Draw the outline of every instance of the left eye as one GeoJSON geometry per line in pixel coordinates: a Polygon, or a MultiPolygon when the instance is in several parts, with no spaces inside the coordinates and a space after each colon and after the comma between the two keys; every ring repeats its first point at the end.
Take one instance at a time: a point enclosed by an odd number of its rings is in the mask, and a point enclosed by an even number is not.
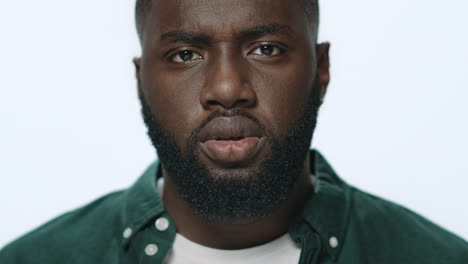
{"type": "Polygon", "coordinates": [[[274,56],[279,54],[282,53],[282,49],[281,49],[278,47],[271,45],[262,45],[254,50],[252,53],[252,54],[257,55],[270,56],[274,56]]]}

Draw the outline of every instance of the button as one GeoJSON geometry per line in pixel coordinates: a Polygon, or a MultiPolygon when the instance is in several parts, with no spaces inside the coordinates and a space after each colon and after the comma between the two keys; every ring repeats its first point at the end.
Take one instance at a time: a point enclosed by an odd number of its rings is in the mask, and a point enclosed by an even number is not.
{"type": "Polygon", "coordinates": [[[337,238],[333,236],[332,236],[329,241],[330,245],[332,248],[336,248],[337,247],[339,243],[337,238]]]}
{"type": "Polygon", "coordinates": [[[155,227],[160,231],[164,231],[168,229],[169,225],[169,220],[167,218],[163,217],[162,217],[158,219],[157,219],[155,223],[155,227]]]}
{"type": "Polygon", "coordinates": [[[132,234],[132,229],[128,227],[128,228],[125,229],[123,233],[123,237],[126,239],[130,238],[130,237],[132,234]]]}
{"type": "Polygon", "coordinates": [[[158,246],[154,244],[148,244],[145,249],[145,253],[149,256],[154,256],[158,251],[158,246]]]}

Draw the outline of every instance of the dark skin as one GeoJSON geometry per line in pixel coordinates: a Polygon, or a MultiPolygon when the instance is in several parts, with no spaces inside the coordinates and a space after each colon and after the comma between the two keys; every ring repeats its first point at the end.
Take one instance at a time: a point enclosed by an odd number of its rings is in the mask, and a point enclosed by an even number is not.
{"type": "MultiPolygon", "coordinates": [[[[215,110],[239,108],[253,115],[279,135],[284,136],[301,114],[318,77],[320,93],[323,99],[329,82],[329,44],[316,44],[316,26],[311,23],[299,1],[270,0],[198,0],[195,5],[192,0],[173,0],[169,1],[155,0],[145,26],[142,42],[142,57],[134,60],[139,87],[139,96],[148,103],[154,116],[173,137],[180,148],[184,150],[187,139],[192,131],[215,110]]],[[[212,248],[237,249],[250,247],[268,242],[286,233],[292,217],[300,211],[305,201],[313,191],[313,180],[310,176],[309,157],[307,157],[302,171],[289,198],[268,217],[220,223],[207,220],[199,216],[180,198],[168,172],[163,165],[164,187],[164,204],[176,225],[178,233],[195,242],[212,248]]],[[[199,160],[209,168],[227,169],[201,155],[199,160]]],[[[258,166],[267,153],[267,149],[255,157],[250,166],[258,166]]]]}

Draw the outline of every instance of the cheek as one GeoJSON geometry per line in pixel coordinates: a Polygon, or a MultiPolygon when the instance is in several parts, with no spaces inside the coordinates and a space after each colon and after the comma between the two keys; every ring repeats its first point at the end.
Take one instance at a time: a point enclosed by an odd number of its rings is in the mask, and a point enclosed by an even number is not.
{"type": "Polygon", "coordinates": [[[259,102],[258,103],[259,109],[270,123],[270,127],[273,127],[279,135],[284,136],[295,123],[302,115],[309,96],[310,96],[313,88],[315,69],[312,64],[302,61],[303,62],[290,63],[281,68],[257,74],[253,80],[259,102]]]}
{"type": "Polygon", "coordinates": [[[169,73],[159,70],[155,66],[152,71],[142,72],[142,78],[141,87],[144,97],[147,101],[155,118],[159,121],[160,125],[174,138],[179,147],[186,148],[187,140],[195,128],[203,121],[199,119],[202,109],[198,99],[199,86],[197,81],[181,74],[176,78],[169,73]]]}

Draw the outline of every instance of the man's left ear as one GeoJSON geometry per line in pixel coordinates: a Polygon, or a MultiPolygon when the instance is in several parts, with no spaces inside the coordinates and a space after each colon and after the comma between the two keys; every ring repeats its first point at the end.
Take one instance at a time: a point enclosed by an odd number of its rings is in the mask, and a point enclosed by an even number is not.
{"type": "Polygon", "coordinates": [[[142,94],[140,82],[140,75],[141,63],[141,59],[140,57],[136,57],[133,59],[133,63],[135,67],[135,75],[137,82],[137,92],[139,97],[141,98],[142,94]]]}
{"type": "Polygon", "coordinates": [[[325,43],[317,44],[316,48],[317,60],[317,74],[319,79],[321,92],[320,90],[321,100],[322,102],[324,98],[330,81],[330,73],[329,69],[330,65],[329,60],[329,55],[330,43],[326,42],[325,43]]]}
{"type": "Polygon", "coordinates": [[[137,80],[139,80],[140,68],[141,63],[141,59],[140,57],[136,57],[134,58],[133,59],[133,63],[135,67],[135,72],[137,80]]]}

